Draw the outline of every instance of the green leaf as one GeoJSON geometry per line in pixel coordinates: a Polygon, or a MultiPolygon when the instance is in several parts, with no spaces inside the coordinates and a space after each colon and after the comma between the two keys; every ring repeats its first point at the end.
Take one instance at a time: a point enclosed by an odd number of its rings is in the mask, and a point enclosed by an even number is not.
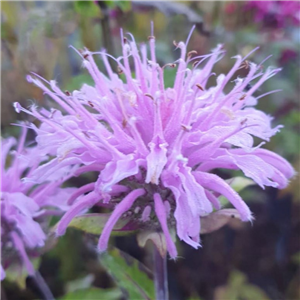
{"type": "Polygon", "coordinates": [[[109,7],[111,9],[116,9],[114,8],[119,7],[123,12],[127,12],[130,11],[132,6],[131,7],[131,2],[129,1],[104,1],[108,8],[109,7]]]}
{"type": "Polygon", "coordinates": [[[45,254],[49,260],[55,260],[59,262],[59,270],[55,279],[55,281],[60,282],[66,282],[77,279],[78,277],[82,277],[86,275],[86,261],[82,259],[82,254],[84,250],[83,243],[82,233],[77,230],[70,228],[65,235],[60,237],[55,247],[45,254]]]}
{"type": "Polygon", "coordinates": [[[300,252],[299,252],[295,254],[291,257],[291,261],[295,263],[296,264],[300,265],[300,252]]]}
{"type": "Polygon", "coordinates": [[[74,4],[74,8],[76,12],[85,16],[90,17],[95,17],[100,16],[100,12],[99,7],[93,2],[95,1],[75,1],[74,4]]]}
{"type": "Polygon", "coordinates": [[[95,299],[96,300],[105,299],[116,300],[121,298],[122,294],[121,290],[117,289],[118,288],[110,289],[90,288],[87,289],[77,290],[74,292],[69,293],[58,299],[61,300],[91,300],[95,299]]]}
{"type": "Polygon", "coordinates": [[[87,276],[70,281],[66,284],[66,289],[68,293],[74,292],[78,290],[88,289],[91,288],[93,282],[95,278],[96,277],[92,274],[88,274],[87,276]]]}
{"type": "MultiPolygon", "coordinates": [[[[226,181],[236,192],[240,192],[241,191],[245,188],[251,185],[255,185],[255,182],[252,180],[251,179],[240,176],[239,176],[226,180],[226,181]]],[[[225,206],[228,202],[227,198],[223,197],[225,196],[221,196],[220,195],[219,200],[222,206],[225,206]]]]}
{"type": "Polygon", "coordinates": [[[177,68],[170,68],[166,67],[164,70],[164,82],[165,88],[170,88],[174,86],[175,79],[177,70],[177,68]]]}
{"type": "Polygon", "coordinates": [[[251,185],[255,185],[255,182],[249,178],[241,177],[237,176],[239,177],[235,177],[228,180],[227,181],[233,189],[237,192],[239,192],[245,188],[251,185]]]}
{"type": "MultiPolygon", "coordinates": [[[[22,290],[26,288],[26,279],[28,275],[27,269],[21,265],[19,264],[14,264],[9,267],[9,268],[5,270],[6,274],[6,278],[5,279],[12,282],[15,282],[22,290]]],[[[40,258],[35,258],[30,260],[33,265],[35,270],[36,270],[39,268],[40,262],[40,258]]]]}
{"type": "Polygon", "coordinates": [[[116,6],[117,6],[124,12],[129,12],[131,10],[132,6],[130,1],[113,1],[111,2],[115,2],[116,6]]]}
{"type": "Polygon", "coordinates": [[[87,74],[82,74],[75,76],[71,78],[71,80],[67,83],[65,88],[70,91],[77,90],[79,90],[82,86],[84,83],[89,85],[94,86],[94,82],[91,76],[87,74]]]}
{"type": "MultiPolygon", "coordinates": [[[[110,213],[92,213],[76,217],[72,220],[68,227],[71,227],[84,231],[84,232],[93,234],[100,235],[106,223],[111,215],[110,213]]],[[[123,228],[130,222],[130,219],[126,218],[121,218],[123,219],[119,219],[114,228],[112,232],[112,235],[124,235],[135,232],[134,231],[134,229],[128,229],[123,228]]]]}
{"type": "Polygon", "coordinates": [[[117,5],[116,4],[117,1],[103,1],[108,8],[112,9],[116,8],[117,5]]]}
{"type": "Polygon", "coordinates": [[[126,299],[155,299],[154,285],[152,279],[152,274],[145,266],[135,259],[127,254],[115,248],[114,249],[106,252],[100,256],[100,264],[104,267],[114,280],[118,286],[122,289],[123,293],[125,293],[126,299]]]}
{"type": "Polygon", "coordinates": [[[216,289],[216,299],[224,299],[237,300],[241,299],[248,300],[256,299],[263,300],[269,300],[269,299],[265,292],[257,286],[252,284],[248,283],[247,278],[244,274],[240,272],[235,270],[230,275],[229,282],[225,285],[216,289]]]}

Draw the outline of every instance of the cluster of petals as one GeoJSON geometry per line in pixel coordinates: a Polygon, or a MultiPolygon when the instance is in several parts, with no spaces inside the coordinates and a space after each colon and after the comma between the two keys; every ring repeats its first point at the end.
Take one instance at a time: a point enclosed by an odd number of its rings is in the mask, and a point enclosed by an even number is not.
{"type": "Polygon", "coordinates": [[[246,9],[254,9],[255,13],[255,20],[260,22],[269,17],[272,17],[272,21],[276,21],[276,26],[280,28],[286,25],[300,25],[300,3],[297,1],[248,1],[246,4],[246,9]]]}
{"type": "Polygon", "coordinates": [[[238,211],[243,221],[250,221],[252,217],[250,209],[228,183],[213,172],[219,168],[240,170],[259,185],[285,188],[294,171],[287,161],[275,153],[261,148],[282,126],[271,127],[272,118],[263,112],[254,108],[259,97],[252,96],[263,83],[277,73],[279,69],[263,69],[261,64],[257,65],[238,55],[234,58],[234,65],[227,75],[221,74],[215,78],[212,70],[216,62],[222,58],[225,52],[221,44],[209,54],[198,56],[195,51],[187,52],[187,42],[175,43],[176,49],[181,51],[179,59],[161,67],[156,59],[154,34],[149,37],[149,48],[143,43],[139,49],[131,34],[128,39],[122,36],[122,56],[115,58],[104,52],[77,51],[95,83],[94,87],[86,84],[72,92],[60,90],[54,81],[49,82],[37,75],[27,77],[28,81],[39,87],[59,105],[61,109],[40,109],[34,106],[27,110],[16,103],[16,111],[24,111],[41,121],[41,126],[32,128],[36,131],[38,147],[42,153],[51,155],[52,159],[34,171],[31,177],[39,183],[68,166],[74,168],[74,176],[90,172],[98,172],[98,179],[81,187],[70,197],[68,204],[72,205],[58,224],[57,234],[62,235],[73,218],[95,204],[113,208],[113,212],[100,237],[98,249],[103,252],[107,247],[109,237],[118,219],[130,212],[140,224],[163,231],[170,256],[174,258],[178,255],[169,229],[175,227],[178,238],[197,249],[200,245],[200,218],[220,208],[218,196],[224,195],[238,211]],[[177,68],[173,86],[165,89],[164,68],[177,68]],[[94,60],[96,55],[101,57],[105,68],[105,74],[100,72],[94,60]],[[248,69],[245,78],[235,78],[235,73],[242,68],[248,69]],[[254,145],[254,137],[263,140],[259,145],[254,145]],[[212,87],[207,84],[209,79],[217,82],[212,87]]]}
{"type": "MultiPolygon", "coordinates": [[[[45,182],[39,185],[29,179],[31,175],[41,162],[45,161],[48,158],[40,154],[38,147],[24,147],[27,130],[25,127],[18,142],[14,137],[10,137],[1,141],[1,236],[2,264],[6,267],[11,263],[10,258],[6,259],[5,252],[12,252],[12,247],[16,250],[27,270],[30,275],[33,275],[34,269],[26,252],[27,249],[33,249],[44,246],[46,235],[40,224],[37,220],[42,218],[47,215],[60,214],[68,208],[66,200],[74,190],[73,188],[60,189],[59,187],[64,180],[64,177],[60,180],[49,178],[50,182],[45,182]],[[25,175],[28,180],[23,180],[25,175]],[[16,151],[11,149],[16,147],[16,151]]],[[[1,264],[1,281],[5,276],[5,271],[1,264]]]]}

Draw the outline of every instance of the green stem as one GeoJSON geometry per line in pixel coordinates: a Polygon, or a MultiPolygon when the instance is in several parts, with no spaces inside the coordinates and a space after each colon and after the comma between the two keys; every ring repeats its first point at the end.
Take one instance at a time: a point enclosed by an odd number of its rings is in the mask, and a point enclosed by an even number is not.
{"type": "Polygon", "coordinates": [[[43,299],[46,300],[53,300],[55,299],[52,293],[44,279],[38,271],[36,271],[35,276],[34,274],[33,278],[36,284],[43,296],[43,299]]]}
{"type": "Polygon", "coordinates": [[[7,300],[8,299],[5,291],[3,285],[1,285],[1,299],[3,300],[7,300]]]}
{"type": "MultiPolygon", "coordinates": [[[[100,8],[102,12],[103,16],[101,20],[102,35],[102,39],[103,45],[107,52],[108,53],[113,56],[115,56],[114,53],[114,49],[112,40],[112,36],[110,30],[109,19],[109,9],[104,1],[97,1],[97,3],[100,8]]],[[[108,58],[109,61],[112,59],[108,58]]]]}
{"type": "Polygon", "coordinates": [[[167,264],[167,260],[166,253],[163,257],[158,250],[154,244],[153,254],[154,266],[154,276],[155,286],[156,300],[169,300],[168,289],[168,281],[167,264]]]}

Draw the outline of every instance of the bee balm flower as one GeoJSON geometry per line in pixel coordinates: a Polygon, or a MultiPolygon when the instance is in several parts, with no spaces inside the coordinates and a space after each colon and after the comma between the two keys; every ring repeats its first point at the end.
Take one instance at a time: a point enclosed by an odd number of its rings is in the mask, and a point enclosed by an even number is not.
{"type": "MultiPolygon", "coordinates": [[[[34,275],[34,269],[27,254],[26,250],[43,246],[47,237],[37,219],[42,217],[42,216],[61,213],[60,211],[67,209],[64,198],[69,198],[70,194],[74,192],[73,188],[60,189],[59,185],[63,182],[65,178],[58,179],[61,174],[56,174],[56,179],[38,186],[33,182],[28,180],[24,182],[23,178],[25,175],[29,178],[32,173],[45,158],[36,147],[24,147],[27,130],[25,127],[18,143],[13,137],[1,141],[1,146],[2,150],[1,155],[1,235],[2,265],[8,266],[12,261],[12,248],[16,250],[26,268],[29,275],[34,275]],[[9,151],[17,144],[17,149],[13,152],[9,151]],[[53,210],[54,207],[59,208],[59,210],[53,210]],[[6,254],[9,253],[8,258],[6,254]]],[[[1,264],[1,280],[6,276],[1,264]]]]}
{"type": "Polygon", "coordinates": [[[298,1],[269,1],[264,3],[261,1],[246,1],[244,8],[246,10],[253,9],[254,13],[255,21],[258,22],[263,22],[266,26],[271,27],[275,29],[293,25],[295,26],[299,25],[300,21],[300,5],[298,1]]]}
{"type": "Polygon", "coordinates": [[[240,170],[262,187],[267,186],[284,188],[294,172],[288,162],[273,152],[261,148],[262,144],[254,145],[253,136],[268,141],[282,126],[271,128],[271,117],[254,108],[258,98],[253,97],[253,93],[268,79],[280,70],[268,68],[264,73],[261,66],[247,61],[245,57],[236,56],[234,65],[227,75],[218,75],[215,86],[208,88],[207,82],[211,75],[213,66],[225,53],[220,45],[209,54],[192,58],[196,51],[187,52],[187,45],[182,42],[175,45],[182,53],[176,62],[161,67],[156,60],[154,34],[149,37],[149,50],[143,44],[139,50],[131,34],[131,40],[122,37],[122,57],[114,58],[104,52],[97,53],[88,51],[78,52],[83,60],[83,64],[94,80],[95,86],[83,85],[79,91],[64,92],[59,89],[55,82],[29,76],[28,81],[34,83],[62,107],[62,111],[55,109],[47,111],[33,107],[30,111],[18,106],[18,110],[22,110],[42,121],[41,127],[35,129],[40,150],[55,157],[50,162],[39,167],[32,176],[39,182],[66,166],[77,166],[76,175],[91,171],[99,172],[98,180],[80,187],[68,201],[72,206],[58,224],[57,234],[62,235],[73,218],[84,210],[96,204],[111,207],[113,211],[100,237],[98,247],[101,252],[106,249],[110,234],[119,218],[130,216],[140,229],[147,228],[163,231],[169,253],[173,259],[178,255],[169,230],[176,227],[178,238],[195,248],[199,248],[200,218],[221,207],[216,196],[224,195],[238,211],[243,221],[250,221],[252,217],[249,208],[229,184],[212,171],[221,168],[240,170]],[[177,71],[173,86],[165,89],[164,80],[164,68],[176,67],[177,71]],[[248,68],[247,77],[236,79],[234,87],[226,94],[224,89],[239,68],[248,68]],[[103,60],[107,75],[99,71],[93,57],[99,54],[103,60]],[[108,56],[116,63],[112,68],[108,61],[108,56]],[[125,83],[120,79],[121,72],[125,78],[125,83]],[[245,91],[251,81],[252,87],[245,91]]]}

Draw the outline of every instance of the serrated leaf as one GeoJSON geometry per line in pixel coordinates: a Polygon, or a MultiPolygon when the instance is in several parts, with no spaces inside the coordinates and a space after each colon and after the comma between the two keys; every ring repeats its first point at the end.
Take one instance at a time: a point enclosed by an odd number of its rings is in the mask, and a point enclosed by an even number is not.
{"type": "Polygon", "coordinates": [[[200,220],[201,222],[201,234],[205,234],[210,233],[219,229],[225,225],[232,219],[236,219],[240,220],[240,216],[237,210],[235,209],[222,209],[203,217],[202,216],[200,220]]]}
{"type": "MultiPolygon", "coordinates": [[[[99,235],[101,234],[106,223],[111,215],[110,213],[92,213],[76,217],[71,221],[68,227],[76,228],[85,232],[88,233],[99,235]]],[[[132,233],[135,231],[135,227],[132,227],[128,225],[130,223],[130,219],[126,218],[122,218],[124,219],[119,219],[114,228],[111,235],[124,235],[132,233]]]]}
{"type": "Polygon", "coordinates": [[[126,299],[145,299],[149,300],[155,298],[154,286],[152,278],[152,273],[145,266],[135,259],[127,254],[115,248],[105,253],[100,256],[100,264],[104,267],[114,280],[121,289],[125,295],[126,299]]]}
{"type": "Polygon", "coordinates": [[[117,289],[118,288],[110,289],[90,288],[86,289],[85,289],[74,291],[76,292],[71,292],[60,298],[58,299],[61,300],[84,300],[82,299],[91,300],[96,300],[105,299],[116,300],[121,299],[122,294],[121,290],[117,289]]]}

